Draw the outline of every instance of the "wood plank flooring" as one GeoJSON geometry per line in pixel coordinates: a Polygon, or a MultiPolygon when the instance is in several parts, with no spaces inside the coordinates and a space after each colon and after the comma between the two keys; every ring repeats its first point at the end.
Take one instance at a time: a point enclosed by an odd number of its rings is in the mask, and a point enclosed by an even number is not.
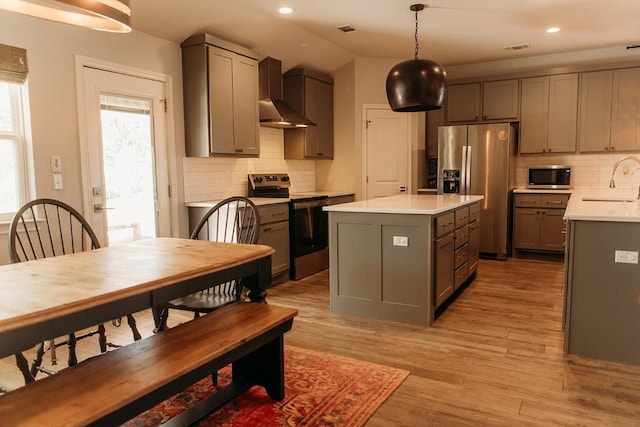
{"type": "MultiPolygon", "coordinates": [[[[272,304],[294,307],[300,311],[292,330],[284,336],[287,344],[406,369],[412,373],[366,424],[372,427],[393,426],[484,425],[553,426],[640,426],[640,367],[592,360],[563,355],[562,306],[563,263],[558,261],[510,258],[506,261],[481,260],[477,278],[469,287],[430,328],[329,313],[328,270],[296,282],[290,281],[269,288],[267,300],[272,304]]],[[[0,361],[0,383],[10,387],[20,385],[20,377],[11,358],[0,361]]],[[[143,336],[151,333],[152,323],[149,311],[135,314],[143,336]]],[[[109,328],[108,333],[112,341],[125,342],[130,339],[128,327],[109,328]]],[[[90,338],[81,342],[80,357],[89,356],[97,344],[90,338]]],[[[172,311],[169,325],[189,319],[182,314],[172,311]]]]}

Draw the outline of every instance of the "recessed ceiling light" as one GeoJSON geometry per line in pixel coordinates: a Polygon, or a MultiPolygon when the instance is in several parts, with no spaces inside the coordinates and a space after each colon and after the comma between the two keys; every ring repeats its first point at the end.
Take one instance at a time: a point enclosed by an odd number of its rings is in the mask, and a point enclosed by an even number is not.
{"type": "Polygon", "coordinates": [[[294,12],[294,9],[290,7],[286,7],[280,7],[278,10],[279,13],[285,15],[290,14],[294,12]]]}
{"type": "Polygon", "coordinates": [[[560,31],[560,28],[558,27],[551,27],[546,30],[547,33],[556,33],[560,31]]]}

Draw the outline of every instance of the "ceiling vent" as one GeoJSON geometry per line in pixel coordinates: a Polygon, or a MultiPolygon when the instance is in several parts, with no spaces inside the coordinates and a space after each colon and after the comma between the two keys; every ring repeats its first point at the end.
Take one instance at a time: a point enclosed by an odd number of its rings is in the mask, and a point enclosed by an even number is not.
{"type": "Polygon", "coordinates": [[[513,51],[527,49],[531,47],[532,46],[528,43],[523,43],[523,44],[507,46],[504,49],[513,51]]]}
{"type": "Polygon", "coordinates": [[[353,26],[349,25],[341,25],[343,26],[339,26],[338,29],[345,33],[355,32],[356,30],[353,26]]]}

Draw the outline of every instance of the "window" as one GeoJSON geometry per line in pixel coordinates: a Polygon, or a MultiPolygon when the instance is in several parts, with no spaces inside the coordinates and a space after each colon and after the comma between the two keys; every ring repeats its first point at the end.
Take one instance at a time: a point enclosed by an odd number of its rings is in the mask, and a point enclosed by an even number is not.
{"type": "Polygon", "coordinates": [[[9,221],[13,215],[28,199],[28,181],[29,169],[27,165],[27,143],[24,110],[26,112],[26,99],[22,99],[27,93],[24,86],[28,71],[26,52],[24,49],[0,44],[0,222],[9,221]]]}

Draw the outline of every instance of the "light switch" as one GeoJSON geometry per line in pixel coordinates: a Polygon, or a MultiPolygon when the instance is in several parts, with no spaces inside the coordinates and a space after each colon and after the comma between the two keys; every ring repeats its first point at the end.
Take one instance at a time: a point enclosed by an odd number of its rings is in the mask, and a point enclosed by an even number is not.
{"type": "Polygon", "coordinates": [[[51,158],[51,172],[56,173],[61,173],[62,171],[62,163],[61,156],[59,155],[52,155],[51,158]]]}

